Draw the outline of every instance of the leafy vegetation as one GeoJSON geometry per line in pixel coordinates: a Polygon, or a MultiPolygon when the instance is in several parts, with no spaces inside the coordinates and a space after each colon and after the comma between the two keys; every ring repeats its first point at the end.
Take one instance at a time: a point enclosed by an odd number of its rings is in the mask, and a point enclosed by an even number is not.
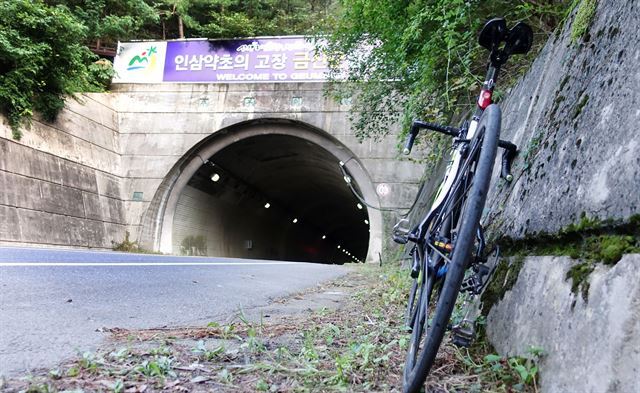
{"type": "MultiPolygon", "coordinates": [[[[339,83],[333,88],[337,97],[354,96],[353,117],[356,135],[361,139],[368,137],[378,138],[386,134],[391,124],[401,119],[405,125],[414,117],[444,120],[450,120],[454,113],[463,113],[473,107],[477,88],[484,74],[487,55],[477,44],[476,37],[483,23],[492,17],[503,16],[511,23],[523,19],[533,26],[536,33],[536,46],[540,47],[561,18],[566,5],[564,1],[553,0],[516,2],[504,0],[493,1],[437,0],[424,1],[368,0],[341,0],[339,11],[328,25],[327,33],[331,39],[327,49],[335,64],[334,77],[339,77],[341,73],[337,60],[345,57],[348,61],[348,83],[339,83]]],[[[533,50],[526,58],[516,57],[503,70],[501,87],[505,88],[526,69],[537,51],[533,50]]]]}
{"type": "Polygon", "coordinates": [[[67,7],[59,5],[55,6],[48,6],[41,0],[1,0],[0,5],[0,110],[6,114],[16,139],[20,138],[19,126],[24,119],[29,119],[35,111],[40,112],[46,120],[52,120],[64,105],[63,96],[79,91],[98,91],[105,71],[103,66],[91,64],[95,56],[82,44],[87,36],[88,28],[79,21],[67,7]]]}
{"type": "Polygon", "coordinates": [[[138,36],[139,32],[145,27],[151,25],[156,25],[160,19],[157,9],[153,2],[142,0],[45,0],[46,4],[51,7],[63,7],[69,10],[81,24],[87,28],[85,42],[100,40],[108,42],[113,42],[120,40],[143,38],[138,36]]]}

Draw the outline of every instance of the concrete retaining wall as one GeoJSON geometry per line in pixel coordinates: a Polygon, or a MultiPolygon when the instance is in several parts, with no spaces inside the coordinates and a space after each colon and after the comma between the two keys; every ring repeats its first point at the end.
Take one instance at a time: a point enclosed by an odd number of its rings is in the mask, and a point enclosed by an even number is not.
{"type": "MultiPolygon", "coordinates": [[[[640,120],[640,6],[636,0],[597,1],[597,10],[586,37],[575,44],[570,39],[571,19],[559,35],[550,39],[525,77],[512,90],[501,106],[503,110],[502,137],[517,144],[521,150],[514,167],[515,180],[510,186],[499,180],[490,192],[485,217],[491,239],[524,239],[546,233],[552,234],[586,217],[624,222],[640,212],[640,136],[637,125],[640,120]]],[[[571,291],[571,282],[565,280],[566,271],[578,261],[565,257],[528,257],[515,285],[489,312],[487,327],[489,341],[503,354],[523,354],[529,345],[542,346],[547,353],[541,364],[542,392],[614,392],[627,393],[638,392],[640,382],[640,256],[627,255],[613,267],[599,265],[589,278],[590,288],[587,302],[571,291]]]]}
{"type": "MultiPolygon", "coordinates": [[[[572,44],[570,39],[571,19],[557,38],[551,38],[522,81],[515,86],[501,105],[503,110],[502,137],[516,143],[520,150],[514,169],[514,182],[509,187],[500,180],[491,191],[487,203],[487,219],[494,236],[525,237],[544,232],[552,233],[579,221],[583,213],[592,218],[624,220],[640,212],[640,134],[637,129],[640,118],[640,24],[640,4],[634,0],[600,1],[588,34],[589,41],[572,44]]],[[[499,175],[497,165],[494,175],[499,175]]]]}
{"type": "Polygon", "coordinates": [[[590,275],[589,295],[586,301],[572,293],[570,280],[565,280],[568,269],[578,262],[567,257],[527,257],[512,290],[506,292],[504,299],[492,308],[487,319],[487,335],[499,353],[510,355],[524,354],[531,345],[543,348],[546,353],[541,362],[541,392],[553,393],[579,392],[586,393],[635,393],[640,385],[640,283],[638,271],[640,264],[640,254],[626,256],[613,267],[601,265],[590,275]]]}
{"type": "Polygon", "coordinates": [[[0,243],[110,248],[113,241],[122,241],[127,225],[124,213],[121,184],[118,174],[120,163],[116,116],[106,97],[80,95],[81,102],[69,99],[65,109],[55,123],[49,124],[36,119],[27,127],[20,142],[13,140],[6,119],[0,118],[0,216],[0,243]]]}

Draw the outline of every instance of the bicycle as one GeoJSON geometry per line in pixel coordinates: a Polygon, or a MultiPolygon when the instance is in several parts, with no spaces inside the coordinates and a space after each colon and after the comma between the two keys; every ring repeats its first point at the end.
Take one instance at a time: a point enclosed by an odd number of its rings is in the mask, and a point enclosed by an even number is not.
{"type": "Polygon", "coordinates": [[[405,315],[406,325],[411,334],[403,375],[403,391],[407,393],[417,392],[421,389],[432,366],[447,329],[451,329],[454,345],[469,346],[475,335],[475,324],[466,314],[460,323],[450,327],[450,319],[459,293],[468,292],[472,299],[481,293],[492,272],[486,264],[484,231],[479,221],[485,204],[498,147],[503,148],[501,175],[507,182],[512,182],[511,165],[517,153],[517,146],[510,142],[499,139],[501,120],[501,108],[492,102],[492,95],[500,69],[511,55],[527,53],[531,49],[533,35],[530,27],[521,21],[509,30],[504,19],[496,18],[486,23],[479,35],[479,44],[490,51],[487,73],[478,98],[476,110],[471,119],[458,128],[414,120],[404,150],[404,154],[410,154],[415,139],[421,129],[428,129],[453,137],[453,152],[443,180],[430,210],[417,226],[410,230],[407,219],[402,219],[393,229],[394,240],[401,244],[413,243],[411,271],[413,282],[405,315]]]}

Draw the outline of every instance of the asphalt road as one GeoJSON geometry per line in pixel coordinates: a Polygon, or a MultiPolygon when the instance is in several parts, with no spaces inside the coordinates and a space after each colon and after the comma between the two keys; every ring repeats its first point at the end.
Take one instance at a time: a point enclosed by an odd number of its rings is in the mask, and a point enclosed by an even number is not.
{"type": "Polygon", "coordinates": [[[346,273],[347,269],[341,266],[305,263],[218,258],[164,256],[56,249],[0,247],[0,376],[16,375],[33,368],[53,367],[63,360],[83,351],[95,349],[107,335],[100,332],[100,328],[141,328],[205,324],[211,321],[222,321],[242,309],[246,310],[268,304],[271,300],[337,277],[346,273]]]}

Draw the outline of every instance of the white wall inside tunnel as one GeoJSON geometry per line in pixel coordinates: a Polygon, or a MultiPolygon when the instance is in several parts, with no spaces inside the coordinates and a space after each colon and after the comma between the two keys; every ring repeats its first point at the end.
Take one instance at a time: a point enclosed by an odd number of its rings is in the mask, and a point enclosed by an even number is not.
{"type": "Polygon", "coordinates": [[[269,259],[282,259],[285,254],[280,246],[282,232],[264,229],[278,227],[284,224],[279,216],[272,214],[266,209],[260,210],[245,201],[235,202],[214,197],[191,186],[187,186],[183,191],[178,202],[173,224],[173,254],[221,256],[249,258],[259,255],[269,259]],[[243,231],[236,230],[239,228],[246,229],[243,231]]]}
{"type": "Polygon", "coordinates": [[[197,255],[284,260],[288,259],[328,261],[323,255],[309,255],[303,246],[314,243],[313,233],[305,229],[304,223],[294,223],[273,206],[266,210],[258,198],[244,197],[230,192],[219,198],[187,185],[181,194],[174,217],[172,254],[197,255]]]}

